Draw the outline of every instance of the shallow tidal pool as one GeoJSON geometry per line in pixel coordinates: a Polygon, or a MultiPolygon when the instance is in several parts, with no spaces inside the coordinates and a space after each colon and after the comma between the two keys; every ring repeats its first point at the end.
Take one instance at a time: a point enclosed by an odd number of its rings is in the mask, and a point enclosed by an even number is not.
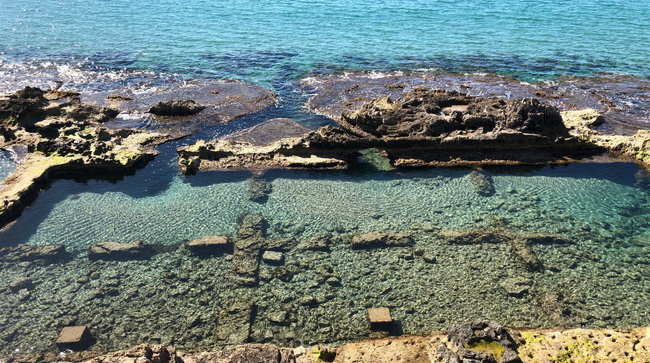
{"type": "Polygon", "coordinates": [[[347,171],[268,171],[254,179],[250,172],[207,172],[189,176],[161,172],[175,167],[170,159],[162,159],[121,180],[56,180],[11,228],[0,235],[2,245],[63,243],[72,256],[68,261],[45,265],[31,263],[5,264],[0,271],[0,280],[9,283],[23,277],[33,281],[29,289],[0,291],[0,337],[3,354],[27,347],[32,351],[53,350],[57,333],[66,325],[88,325],[97,340],[95,349],[121,349],[143,342],[170,344],[186,350],[211,349],[248,341],[292,345],[321,343],[335,345],[374,334],[365,320],[367,307],[391,307],[396,324],[390,334],[422,333],[445,328],[451,323],[479,318],[493,319],[511,327],[591,327],[628,328],[650,325],[647,303],[650,299],[650,201],[647,172],[636,165],[608,159],[560,166],[512,167],[487,168],[481,171],[495,189],[487,194],[478,192],[467,168],[450,168],[380,171],[364,161],[347,171]],[[292,238],[297,242],[284,250],[284,262],[278,266],[259,260],[258,284],[241,285],[231,275],[236,260],[231,253],[196,257],[183,247],[186,241],[209,235],[236,235],[244,215],[261,214],[268,224],[265,239],[292,238]],[[451,243],[442,236],[448,231],[503,227],[514,235],[544,233],[562,236],[566,242],[530,245],[543,266],[532,271],[515,258],[507,238],[487,243],[451,243]],[[153,256],[133,260],[89,261],[85,253],[92,243],[106,241],[132,242],[139,239],[159,247],[153,256]],[[415,240],[412,246],[352,250],[349,242],[351,235],[373,231],[408,234],[415,240]],[[315,250],[299,248],[300,243],[322,234],[329,236],[330,248],[315,250]],[[254,201],[250,199],[261,179],[266,194],[254,201]]]}

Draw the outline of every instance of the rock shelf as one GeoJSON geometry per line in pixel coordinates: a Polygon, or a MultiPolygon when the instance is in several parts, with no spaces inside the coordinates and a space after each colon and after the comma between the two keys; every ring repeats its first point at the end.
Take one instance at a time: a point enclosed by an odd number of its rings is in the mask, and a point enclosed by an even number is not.
{"type": "Polygon", "coordinates": [[[389,98],[381,98],[367,103],[357,111],[342,114],[337,120],[341,128],[327,126],[299,137],[287,138],[264,145],[256,145],[246,142],[227,140],[212,142],[199,141],[195,144],[177,149],[181,170],[192,173],[197,170],[282,168],[333,169],[347,168],[363,150],[378,149],[395,167],[505,165],[553,163],[566,163],[572,160],[603,152],[604,148],[570,134],[556,108],[536,99],[511,100],[507,102],[494,98],[473,97],[457,92],[417,90],[394,101],[389,98]]]}

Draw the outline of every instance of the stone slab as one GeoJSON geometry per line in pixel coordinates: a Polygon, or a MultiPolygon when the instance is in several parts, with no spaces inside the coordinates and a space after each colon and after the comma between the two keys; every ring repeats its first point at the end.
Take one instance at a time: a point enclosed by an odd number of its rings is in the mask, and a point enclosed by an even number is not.
{"type": "Polygon", "coordinates": [[[215,236],[207,236],[197,239],[188,242],[187,247],[192,253],[199,254],[226,253],[232,252],[233,246],[228,236],[220,235],[215,236]]]}
{"type": "Polygon", "coordinates": [[[91,344],[93,340],[93,337],[89,330],[86,326],[69,326],[63,328],[56,342],[57,347],[60,349],[66,349],[79,350],[84,348],[91,344]]]}
{"type": "Polygon", "coordinates": [[[272,251],[265,251],[262,256],[262,260],[267,263],[270,264],[282,264],[284,259],[284,256],[282,252],[272,251]]]}
{"type": "Polygon", "coordinates": [[[391,329],[393,322],[389,308],[369,308],[367,311],[367,316],[371,331],[372,330],[379,330],[386,331],[391,329]]]}

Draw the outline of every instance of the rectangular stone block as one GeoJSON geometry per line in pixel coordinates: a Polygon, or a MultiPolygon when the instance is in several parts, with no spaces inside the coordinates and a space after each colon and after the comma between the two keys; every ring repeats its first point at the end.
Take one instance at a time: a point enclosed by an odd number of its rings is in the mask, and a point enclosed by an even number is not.
{"type": "Polygon", "coordinates": [[[93,343],[94,339],[90,332],[86,326],[69,326],[63,328],[56,342],[57,348],[63,350],[67,349],[76,350],[81,350],[87,347],[93,343]]]}
{"type": "Polygon", "coordinates": [[[393,322],[389,308],[369,308],[367,311],[367,316],[370,327],[371,330],[380,331],[388,331],[391,329],[393,322]]]}
{"type": "Polygon", "coordinates": [[[190,251],[195,254],[207,254],[224,253],[228,253],[232,252],[233,248],[232,244],[228,236],[206,236],[199,239],[191,240],[193,241],[188,242],[187,246],[190,251]]]}
{"type": "Polygon", "coordinates": [[[266,251],[263,253],[262,260],[265,262],[269,264],[282,264],[284,259],[283,253],[275,251],[266,251]]]}

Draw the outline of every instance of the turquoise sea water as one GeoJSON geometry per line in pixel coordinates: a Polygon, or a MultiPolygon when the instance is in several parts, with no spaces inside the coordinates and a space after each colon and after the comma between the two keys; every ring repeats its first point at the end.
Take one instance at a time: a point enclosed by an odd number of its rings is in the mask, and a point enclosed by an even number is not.
{"type": "Polygon", "coordinates": [[[343,68],[386,69],[442,68],[446,70],[497,72],[516,75],[526,79],[548,78],[560,74],[589,74],[600,71],[649,76],[650,70],[647,60],[650,50],[650,35],[647,30],[650,7],[647,1],[627,2],[588,1],[472,1],[460,3],[453,1],[378,2],[362,1],[239,1],[217,2],[194,0],[181,2],[169,0],[155,1],[1,1],[0,6],[0,54],[6,59],[64,62],[81,62],[90,67],[133,68],[197,75],[224,77],[236,76],[263,83],[269,82],[288,69],[297,72],[324,71],[343,68]]]}
{"type": "MultiPolygon", "coordinates": [[[[0,233],[0,245],[64,243],[72,259],[52,265],[8,264],[0,269],[0,355],[33,346],[33,351],[50,351],[62,325],[88,325],[97,339],[97,349],[121,349],[143,342],[173,344],[186,350],[223,348],[219,333],[229,301],[251,301],[256,311],[248,317],[249,341],[288,345],[339,344],[368,335],[365,308],[390,306],[398,323],[392,334],[428,332],[465,319],[490,318],[515,327],[596,327],[627,328],[650,325],[650,222],[649,173],[634,163],[608,159],[560,166],[485,168],[496,192],[488,197],[477,193],[465,168],[378,171],[368,159],[341,172],[268,171],[262,176],[271,186],[266,201],[250,201],[251,172],[215,172],[184,176],[177,171],[175,148],[201,139],[213,139],[276,117],[289,117],[312,129],[333,122],[304,108],[321,77],[347,77],[347,71],[368,72],[370,78],[382,77],[383,72],[478,73],[506,76],[494,92],[511,97],[535,90],[536,85],[518,83],[517,91],[511,78],[530,83],[539,82],[577,103],[598,87],[618,111],[616,121],[647,128],[650,123],[650,31],[650,2],[558,1],[227,1],[0,1],[0,93],[32,85],[90,92],[139,86],[153,90],[162,83],[185,78],[236,78],[268,87],[279,95],[278,105],[224,124],[207,127],[195,136],[160,146],[161,155],[135,174],[64,178],[54,181],[8,230],[0,233]],[[268,238],[294,238],[299,241],[330,233],[333,242],[329,251],[286,250],[284,267],[260,262],[258,286],[241,287],[229,279],[234,256],[193,257],[182,246],[185,241],[211,234],[236,234],[244,214],[259,213],[268,221],[268,238]],[[508,241],[474,245],[449,245],[438,235],[444,231],[493,226],[496,219],[516,233],[553,233],[570,240],[570,244],[531,246],[545,268],[529,272],[513,255],[508,241]],[[93,242],[142,240],[160,247],[156,255],[142,260],[88,261],[85,251],[93,242]],[[415,246],[356,251],[349,248],[349,235],[376,230],[414,235],[415,246]],[[520,295],[508,293],[505,282],[522,278],[530,282],[529,290],[520,295]],[[34,286],[14,292],[4,286],[25,276],[34,286]],[[279,323],[269,316],[285,311],[287,320],[279,323]],[[631,121],[624,120],[626,112],[636,115],[631,121]],[[547,296],[556,296],[549,309],[547,296]]],[[[0,179],[14,170],[8,155],[0,155],[0,179]]],[[[471,78],[473,90],[488,89],[485,79],[471,78]]],[[[438,77],[442,85],[458,78],[438,77]]],[[[599,105],[598,98],[583,103],[599,105]]]]}

